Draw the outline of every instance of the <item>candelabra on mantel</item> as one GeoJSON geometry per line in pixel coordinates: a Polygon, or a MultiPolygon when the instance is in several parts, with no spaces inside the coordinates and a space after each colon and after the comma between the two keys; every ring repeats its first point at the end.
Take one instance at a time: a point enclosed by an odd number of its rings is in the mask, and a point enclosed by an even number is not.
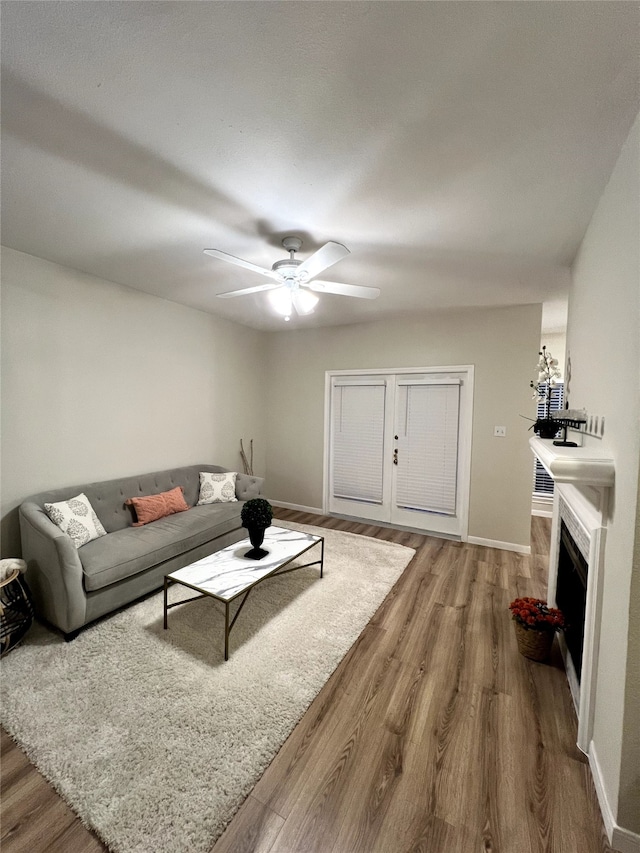
{"type": "Polygon", "coordinates": [[[569,428],[580,431],[582,426],[588,421],[585,410],[572,410],[566,409],[551,413],[551,420],[563,429],[563,435],[561,440],[554,440],[553,445],[563,447],[579,447],[577,442],[567,440],[567,432],[569,428]]]}

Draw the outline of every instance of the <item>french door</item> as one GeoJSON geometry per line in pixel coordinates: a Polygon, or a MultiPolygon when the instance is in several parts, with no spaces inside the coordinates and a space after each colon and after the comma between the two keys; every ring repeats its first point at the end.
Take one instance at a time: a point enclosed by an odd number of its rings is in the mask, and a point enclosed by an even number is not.
{"type": "Polygon", "coordinates": [[[464,538],[467,530],[472,367],[398,373],[336,373],[328,375],[327,462],[326,491],[328,512],[464,538]]]}

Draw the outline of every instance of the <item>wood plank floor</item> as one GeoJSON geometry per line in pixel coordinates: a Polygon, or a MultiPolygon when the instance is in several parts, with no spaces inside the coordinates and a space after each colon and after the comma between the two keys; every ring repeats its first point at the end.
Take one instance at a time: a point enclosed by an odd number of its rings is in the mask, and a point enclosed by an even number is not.
{"type": "MultiPolygon", "coordinates": [[[[548,559],[549,521],[532,519],[532,557],[277,508],[277,518],[355,532],[415,547],[416,555],[379,610],[315,700],[214,848],[213,853],[520,853],[609,853],[587,763],[576,747],[576,720],[557,649],[549,665],[530,662],[518,655],[507,605],[516,594],[544,595],[548,559]]],[[[3,731],[2,738],[2,826],[0,840],[3,853],[58,851],[92,853],[106,848],[85,828],[3,731]]]]}

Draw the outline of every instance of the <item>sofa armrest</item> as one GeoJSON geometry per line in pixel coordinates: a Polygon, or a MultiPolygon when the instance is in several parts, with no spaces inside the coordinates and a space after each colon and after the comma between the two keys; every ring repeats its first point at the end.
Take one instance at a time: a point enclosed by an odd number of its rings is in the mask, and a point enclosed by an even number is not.
{"type": "Polygon", "coordinates": [[[85,625],[86,613],[86,598],[83,581],[83,571],[78,551],[70,538],[49,519],[42,507],[35,503],[25,502],[20,507],[19,514],[23,556],[27,563],[27,581],[34,596],[37,613],[67,634],[85,625]]]}
{"type": "Polygon", "coordinates": [[[236,480],[236,497],[240,500],[245,501],[257,497],[261,494],[261,488],[265,478],[256,477],[238,472],[236,480]]]}

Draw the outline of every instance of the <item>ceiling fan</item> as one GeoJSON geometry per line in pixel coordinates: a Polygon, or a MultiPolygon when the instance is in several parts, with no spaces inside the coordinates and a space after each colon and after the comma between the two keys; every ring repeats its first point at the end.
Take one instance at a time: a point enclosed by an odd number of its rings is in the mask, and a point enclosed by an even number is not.
{"type": "Polygon", "coordinates": [[[294,307],[299,315],[310,314],[319,300],[311,291],[368,299],[376,299],[380,293],[379,288],[316,280],[316,276],[351,253],[344,245],[331,241],[324,245],[304,261],[296,259],[294,254],[301,248],[302,240],[294,236],[287,236],[282,241],[282,245],[289,253],[289,258],[275,262],[270,270],[216,249],[204,249],[205,254],[224,260],[265,276],[272,280],[267,283],[232,291],[217,294],[221,299],[265,291],[272,291],[270,298],[274,309],[288,320],[294,307]]]}

